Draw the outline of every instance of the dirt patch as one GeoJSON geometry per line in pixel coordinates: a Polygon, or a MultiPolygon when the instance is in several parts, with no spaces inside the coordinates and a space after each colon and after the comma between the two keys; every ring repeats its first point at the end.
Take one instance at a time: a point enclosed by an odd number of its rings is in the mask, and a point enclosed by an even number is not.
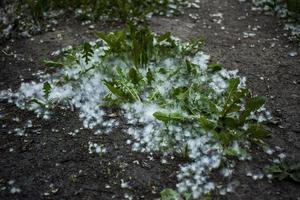
{"type": "MultiPolygon", "coordinates": [[[[159,191],[167,187],[175,188],[176,180],[176,171],[181,160],[176,158],[168,160],[168,164],[162,164],[159,155],[147,155],[130,151],[130,146],[126,145],[127,135],[122,130],[126,125],[119,116],[120,125],[109,135],[93,135],[94,131],[81,129],[81,123],[78,119],[77,113],[63,110],[56,110],[56,117],[48,121],[43,121],[35,117],[33,113],[21,110],[6,102],[0,102],[0,113],[4,116],[0,120],[0,199],[125,199],[126,194],[136,199],[154,199],[159,197],[159,191]],[[108,148],[108,153],[102,155],[88,154],[88,141],[99,142],[108,148]],[[26,136],[18,136],[12,132],[17,128],[24,127],[28,120],[32,120],[34,126],[25,129],[26,136]],[[22,189],[20,193],[14,194],[10,192],[13,187],[22,189]],[[77,129],[79,133],[74,136],[67,134],[77,129]],[[128,182],[128,187],[122,188],[121,181],[128,182]],[[15,180],[13,184],[7,184],[11,180],[15,180]]],[[[300,95],[299,81],[300,69],[299,46],[289,41],[282,25],[275,17],[261,15],[251,11],[251,5],[233,0],[222,1],[214,0],[203,0],[200,4],[200,9],[187,9],[183,16],[172,18],[155,17],[150,22],[151,28],[157,32],[164,32],[168,31],[185,40],[197,36],[204,36],[206,40],[205,51],[210,54],[215,61],[223,64],[227,69],[239,69],[241,75],[246,76],[250,87],[256,93],[268,97],[267,106],[279,123],[270,127],[273,131],[273,137],[266,143],[283,148],[290,159],[300,159],[300,95]],[[295,51],[299,53],[293,57],[288,54],[295,51]]],[[[70,16],[66,16],[55,31],[36,36],[32,39],[17,40],[13,42],[8,42],[1,47],[2,51],[0,57],[1,66],[0,71],[0,89],[17,88],[22,81],[29,82],[37,77],[31,74],[39,70],[46,71],[44,67],[38,63],[42,60],[49,57],[52,52],[60,48],[95,39],[95,31],[107,31],[118,28],[120,24],[98,23],[95,30],[89,30],[87,26],[82,26],[70,16]],[[15,52],[17,57],[10,53],[15,52]]],[[[255,181],[245,175],[247,169],[262,169],[267,160],[259,151],[253,149],[254,161],[240,164],[235,173],[235,179],[240,181],[240,185],[235,192],[226,196],[215,198],[228,199],[295,199],[300,198],[299,185],[287,181],[270,183],[266,180],[255,181]]],[[[117,112],[112,109],[111,113],[117,112]]]]}
{"type": "MultiPolygon", "coordinates": [[[[164,165],[160,164],[160,157],[156,155],[151,156],[139,153],[132,152],[130,146],[126,145],[127,135],[122,132],[122,126],[127,126],[123,124],[111,134],[98,136],[93,134],[95,130],[89,130],[81,129],[81,122],[76,119],[77,113],[68,112],[60,110],[56,110],[56,117],[46,122],[37,119],[33,113],[23,112],[10,105],[0,103],[1,110],[5,110],[7,114],[1,122],[11,129],[24,127],[24,122],[31,119],[34,127],[26,128],[25,133],[26,137],[14,136],[2,130],[1,137],[1,185],[10,180],[16,180],[14,186],[22,188],[21,194],[13,195],[6,191],[1,191],[1,199],[38,199],[47,198],[51,199],[55,198],[88,199],[123,199],[126,192],[129,196],[133,194],[141,199],[153,199],[162,188],[172,186],[176,183],[175,173],[168,173],[172,171],[175,172],[177,168],[177,161],[170,160],[168,164],[164,165]],[[96,154],[89,154],[88,146],[89,141],[102,144],[107,147],[109,152],[100,156],[96,154]],[[75,137],[67,134],[77,129],[79,132],[75,137]],[[122,180],[128,183],[128,188],[121,188],[122,180]],[[12,122],[11,119],[17,116],[20,120],[12,122]]],[[[7,186],[9,191],[13,186],[7,186]]]]}
{"type": "MultiPolygon", "coordinates": [[[[198,14],[199,20],[196,21],[187,16],[172,21],[160,18],[153,21],[152,23],[154,30],[170,31],[179,37],[185,39],[196,36],[203,35],[206,39],[204,50],[212,56],[212,59],[222,64],[229,69],[238,69],[241,75],[247,77],[247,83],[254,93],[266,96],[268,97],[267,104],[268,109],[272,112],[274,117],[279,121],[278,125],[272,128],[273,136],[268,142],[270,145],[282,147],[290,158],[299,161],[300,155],[300,111],[299,107],[300,101],[300,92],[299,82],[300,68],[299,45],[288,40],[288,33],[283,30],[284,25],[279,22],[275,17],[262,15],[251,11],[251,5],[232,0],[226,1],[204,1],[201,1],[200,10],[192,9],[186,12],[190,14],[193,13],[198,14]],[[223,16],[220,25],[214,16],[221,12],[223,16]],[[246,38],[244,33],[255,33],[255,36],[246,38]],[[289,52],[298,52],[298,56],[293,57],[289,56],[289,52]]],[[[241,186],[234,194],[227,196],[228,199],[264,199],[268,198],[277,199],[295,199],[300,198],[299,185],[286,182],[279,182],[269,183],[266,181],[255,181],[240,175],[245,173],[245,169],[263,168],[264,158],[249,163],[243,163],[239,168],[238,174],[241,186]]]]}

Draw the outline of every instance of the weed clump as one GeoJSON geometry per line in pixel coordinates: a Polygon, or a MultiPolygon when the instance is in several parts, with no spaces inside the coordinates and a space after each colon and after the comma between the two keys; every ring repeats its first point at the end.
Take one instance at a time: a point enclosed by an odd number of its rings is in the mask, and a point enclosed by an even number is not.
{"type": "Polygon", "coordinates": [[[261,10],[269,14],[274,14],[285,20],[285,29],[290,31],[292,37],[299,41],[300,37],[300,1],[296,0],[252,0],[253,6],[254,4],[253,10],[261,10]]]}
{"type": "Polygon", "coordinates": [[[176,15],[181,13],[181,7],[187,2],[184,0],[116,0],[70,0],[66,1],[60,0],[22,0],[20,1],[5,1],[0,9],[0,37],[3,40],[12,36],[18,36],[29,37],[34,34],[44,31],[52,30],[57,25],[59,16],[70,14],[75,16],[85,24],[91,23],[93,21],[109,21],[134,22],[145,22],[145,20],[153,15],[164,15],[169,16],[176,15]]]}
{"type": "MultiPolygon", "coordinates": [[[[68,109],[77,109],[82,120],[84,128],[104,128],[106,133],[111,133],[114,127],[119,125],[117,120],[105,120],[105,107],[118,107],[127,124],[123,130],[131,136],[127,143],[132,145],[133,151],[150,152],[158,152],[167,157],[171,155],[180,157],[184,160],[177,175],[178,180],[177,191],[167,190],[161,194],[165,196],[171,195],[191,197],[195,199],[207,195],[212,191],[217,191],[221,193],[232,192],[237,185],[232,179],[231,175],[235,165],[235,160],[252,160],[250,148],[252,144],[266,145],[263,139],[270,136],[270,132],[266,129],[265,124],[271,117],[269,112],[264,107],[265,99],[254,95],[246,87],[245,78],[238,76],[237,71],[230,71],[223,69],[221,65],[212,63],[209,56],[201,51],[202,39],[197,38],[185,43],[174,37],[169,33],[158,35],[152,32],[146,27],[140,27],[129,25],[125,30],[109,33],[98,33],[98,40],[67,51],[61,59],[54,61],[45,61],[45,66],[58,68],[56,73],[39,77],[42,82],[23,83],[18,91],[14,92],[9,90],[0,92],[0,99],[7,99],[23,109],[33,110],[39,116],[46,120],[56,114],[51,110],[58,106],[68,109]],[[222,182],[212,175],[218,171],[222,176],[222,182]]],[[[102,152],[102,148],[92,144],[96,151],[102,152]]]]}

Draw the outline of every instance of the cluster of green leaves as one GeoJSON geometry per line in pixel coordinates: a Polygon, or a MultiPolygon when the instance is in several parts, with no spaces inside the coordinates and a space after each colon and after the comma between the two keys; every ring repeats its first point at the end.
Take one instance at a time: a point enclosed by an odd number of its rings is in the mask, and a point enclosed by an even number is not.
{"type": "MultiPolygon", "coordinates": [[[[106,102],[106,106],[119,105],[137,102],[156,104],[165,111],[153,113],[154,118],[166,124],[166,130],[161,130],[168,132],[168,125],[188,126],[197,122],[199,126],[199,134],[212,133],[216,140],[220,142],[226,151],[227,156],[240,156],[231,147],[234,141],[246,141],[262,142],[263,138],[267,137],[271,134],[264,126],[251,117],[255,113],[264,105],[265,101],[264,97],[254,96],[248,89],[241,87],[240,78],[229,78],[221,77],[226,81],[227,89],[219,95],[209,85],[215,75],[220,76],[222,68],[219,64],[210,63],[205,71],[189,60],[200,50],[203,40],[199,38],[183,44],[174,39],[170,33],[156,35],[146,27],[140,27],[129,24],[125,29],[111,33],[98,33],[100,42],[94,46],[88,43],[83,44],[80,48],[70,52],[60,61],[46,61],[45,64],[49,66],[62,66],[66,63],[75,63],[84,69],[79,73],[76,79],[72,77],[65,77],[57,85],[78,81],[81,77],[87,75],[90,70],[98,70],[107,77],[102,81],[109,91],[103,100],[106,102]],[[93,63],[92,58],[96,48],[104,47],[98,63],[93,63]],[[165,81],[169,81],[172,86],[168,91],[161,92],[157,87],[165,81]],[[166,59],[170,59],[175,62],[165,67],[166,59]]],[[[162,149],[168,151],[176,146],[175,137],[170,134],[162,134],[169,147],[162,149]]],[[[178,199],[181,195],[170,189],[166,189],[161,194],[163,199],[178,199]]],[[[50,83],[44,83],[44,95],[47,100],[51,90],[50,83]]],[[[189,154],[187,145],[182,145],[183,156],[189,154]]],[[[190,199],[190,194],[185,194],[184,199],[190,199]]]]}
{"type": "MultiPolygon", "coordinates": [[[[167,188],[162,191],[161,190],[160,196],[161,194],[161,200],[191,200],[192,198],[190,193],[185,193],[182,195],[181,195],[176,191],[172,189],[168,188],[167,188]]],[[[199,200],[211,200],[212,198],[210,194],[205,194],[207,195],[203,195],[199,200]]]]}
{"type": "MultiPolygon", "coordinates": [[[[153,65],[156,65],[166,58],[177,57],[181,57],[189,51],[194,51],[196,48],[199,49],[203,42],[201,39],[192,41],[187,44],[191,47],[185,47],[182,51],[176,41],[172,38],[170,33],[166,33],[161,35],[157,35],[152,32],[146,27],[139,27],[132,25],[128,25],[126,29],[112,33],[107,34],[103,33],[98,33],[99,38],[103,40],[109,47],[106,51],[106,53],[103,59],[107,61],[121,59],[126,65],[124,68],[118,67],[116,71],[117,72],[110,81],[105,81],[105,84],[111,92],[111,94],[107,95],[105,99],[110,102],[113,102],[118,104],[126,102],[139,101],[145,101],[146,99],[141,99],[140,94],[147,89],[151,89],[151,84],[154,80],[154,72],[153,65]],[[142,75],[141,71],[147,71],[145,75],[142,75]],[[118,98],[113,100],[113,95],[118,98]]],[[[164,72],[163,67],[159,71],[164,72]]]]}
{"type": "Polygon", "coordinates": [[[0,39],[3,40],[10,38],[12,36],[20,36],[20,33],[29,34],[33,35],[51,29],[50,23],[50,19],[56,18],[63,13],[72,13],[81,20],[90,20],[94,21],[101,20],[105,20],[122,22],[145,23],[148,17],[155,15],[165,15],[172,16],[181,14],[181,8],[185,5],[187,0],[106,0],[20,0],[18,1],[8,1],[4,3],[5,7],[1,10],[7,15],[2,19],[7,19],[10,21],[2,20],[0,18],[0,39]],[[6,29],[11,30],[7,33],[1,32],[6,29]]]}
{"type": "Polygon", "coordinates": [[[33,103],[37,104],[43,108],[45,109],[49,109],[52,108],[53,104],[53,102],[51,101],[49,101],[49,94],[51,93],[52,87],[48,81],[46,81],[45,83],[44,81],[43,88],[43,92],[45,100],[46,101],[39,100],[41,99],[33,98],[31,101],[31,103],[33,103]]]}
{"type": "MultiPolygon", "coordinates": [[[[106,53],[106,58],[112,58],[112,57],[121,59],[129,65],[133,65],[136,69],[141,68],[145,68],[148,63],[153,62],[158,62],[167,56],[170,57],[177,56],[178,50],[179,52],[178,46],[173,38],[172,38],[170,33],[167,33],[157,36],[146,27],[140,27],[130,24],[128,24],[126,28],[120,31],[114,32],[108,34],[102,33],[98,33],[98,37],[104,41],[105,41],[109,48],[106,53]]],[[[202,44],[202,41],[194,41],[193,43],[195,47],[197,44],[202,44]]]]}
{"type": "MultiPolygon", "coordinates": [[[[188,60],[188,56],[193,56],[199,49],[203,42],[201,38],[192,40],[184,45],[180,45],[169,33],[157,35],[152,32],[146,27],[139,27],[132,25],[128,25],[126,29],[111,33],[98,33],[99,38],[108,46],[105,51],[100,64],[95,64],[89,68],[81,72],[80,76],[91,70],[96,69],[108,74],[110,78],[104,80],[104,84],[110,92],[105,96],[106,106],[117,105],[139,101],[147,103],[154,103],[167,110],[172,110],[172,108],[179,108],[181,112],[158,112],[154,113],[154,118],[167,124],[178,123],[198,123],[204,131],[212,133],[216,139],[220,141],[224,148],[228,148],[227,154],[233,157],[236,153],[229,148],[232,142],[238,140],[252,140],[256,142],[261,142],[261,139],[270,136],[270,132],[261,124],[251,118],[251,114],[256,112],[264,105],[265,101],[264,97],[253,96],[248,89],[239,87],[240,83],[240,78],[234,78],[226,80],[228,85],[227,89],[222,96],[208,97],[215,93],[213,89],[208,86],[208,82],[202,82],[197,79],[202,76],[211,77],[222,69],[222,65],[210,63],[207,68],[206,72],[201,71],[199,67],[188,60]],[[169,81],[182,79],[186,80],[186,85],[176,86],[162,95],[152,83],[158,84],[157,76],[164,76],[169,81]],[[164,67],[162,62],[167,58],[176,59],[175,70],[169,70],[164,67]],[[109,72],[102,70],[109,69],[109,72]]],[[[89,64],[90,58],[93,54],[93,47],[86,42],[80,49],[85,64],[89,64]]],[[[78,58],[70,53],[64,58],[69,62],[79,63],[78,58]]],[[[60,66],[62,62],[47,61],[47,64],[60,66]]],[[[63,81],[69,81],[74,79],[67,77],[63,81]]]]}
{"type": "Polygon", "coordinates": [[[251,0],[254,2],[257,4],[257,3],[261,6],[263,7],[266,6],[271,9],[275,12],[279,12],[281,11],[280,8],[282,9],[287,8],[290,12],[288,16],[288,18],[294,18],[298,16],[300,12],[300,1],[298,0],[267,0],[269,1],[263,0],[251,0]],[[279,11],[278,9],[279,7],[279,11]]]}
{"type": "Polygon", "coordinates": [[[173,1],[167,0],[142,0],[144,1],[136,0],[66,0],[68,1],[60,0],[21,0],[19,5],[28,5],[31,15],[35,21],[39,21],[44,19],[44,13],[48,11],[59,9],[69,10],[82,9],[82,18],[87,19],[85,18],[96,19],[105,16],[111,19],[119,19],[125,21],[140,20],[144,20],[148,14],[152,13],[161,14],[166,14],[170,12],[174,14],[179,14],[179,7],[183,4],[184,0],[177,0],[173,1]]]}
{"type": "MultiPolygon", "coordinates": [[[[181,123],[198,122],[205,131],[211,132],[222,143],[224,147],[228,147],[233,141],[240,139],[252,139],[257,141],[270,135],[270,132],[262,125],[249,118],[251,114],[255,112],[263,106],[265,99],[261,97],[253,96],[249,90],[245,88],[239,88],[240,78],[228,79],[228,87],[222,98],[212,99],[208,96],[214,92],[204,83],[196,83],[194,77],[202,76],[198,66],[185,59],[187,55],[191,55],[200,48],[199,47],[202,43],[201,39],[192,41],[180,48],[179,46],[169,33],[158,35],[153,34],[148,28],[139,28],[132,25],[123,30],[112,33],[99,33],[98,35],[108,46],[101,65],[92,67],[100,68],[104,66],[106,61],[111,66],[111,60],[122,60],[125,66],[117,66],[111,74],[112,78],[104,81],[105,86],[109,89],[110,93],[104,98],[108,105],[116,104],[118,105],[129,102],[141,101],[148,102],[154,102],[164,108],[177,107],[179,106],[185,115],[176,112],[172,113],[157,112],[153,114],[155,118],[166,123],[181,123]],[[151,84],[159,74],[163,75],[167,77],[177,79],[184,77],[190,82],[185,86],[175,87],[170,91],[168,95],[163,97],[151,84]],[[168,71],[159,63],[167,57],[177,58],[177,70],[173,71],[168,71]],[[148,96],[142,95],[145,90],[151,91],[148,96]],[[246,123],[249,127],[246,132],[243,128],[246,123]],[[141,71],[148,71],[143,76],[141,71]],[[157,68],[153,68],[154,65],[161,66],[157,68]]],[[[83,57],[86,63],[88,63],[93,50],[89,44],[84,44],[82,50],[83,57]]],[[[215,64],[208,64],[207,73],[212,75],[222,69],[222,66],[215,64]]],[[[53,62],[47,62],[53,65],[53,62]]],[[[233,151],[229,151],[231,155],[233,151]]]]}
{"type": "Polygon", "coordinates": [[[118,78],[119,79],[114,79],[110,81],[104,79],[104,83],[109,90],[110,90],[111,94],[109,94],[104,98],[107,101],[117,103],[122,103],[127,101],[130,102],[141,101],[139,94],[139,88],[134,86],[139,83],[137,82],[140,80],[139,76],[137,72],[134,68],[131,68],[128,74],[128,76],[125,75],[121,68],[117,68],[118,78]],[[112,99],[111,93],[117,97],[114,102],[112,99]]]}
{"type": "MultiPolygon", "coordinates": [[[[169,188],[167,188],[160,192],[161,198],[163,200],[179,200],[181,196],[181,195],[174,190],[169,188]]],[[[189,200],[191,199],[191,195],[189,194],[185,194],[184,196],[184,200],[189,200]]]]}
{"type": "MultiPolygon", "coordinates": [[[[269,8],[270,10],[276,14],[279,14],[280,17],[284,17],[286,22],[291,25],[296,26],[296,27],[300,25],[300,1],[298,0],[252,0],[252,1],[257,3],[258,2],[260,7],[264,8],[265,7],[269,8]],[[290,12],[285,12],[286,10],[286,9],[290,12]]],[[[296,34],[294,38],[296,42],[300,43],[300,35],[298,34],[296,34]]]]}
{"type": "Polygon", "coordinates": [[[272,0],[264,1],[258,0],[254,0],[254,2],[258,2],[263,5],[273,9],[275,11],[277,7],[282,7],[283,4],[286,4],[289,11],[299,13],[300,11],[300,2],[297,0],[272,0]]]}
{"type": "MultiPolygon", "coordinates": [[[[84,64],[88,65],[91,60],[91,58],[94,53],[94,47],[89,43],[84,43],[83,45],[78,48],[70,50],[68,50],[64,52],[64,56],[61,57],[57,60],[44,60],[43,63],[45,67],[50,68],[60,68],[68,65],[79,64],[80,64],[80,59],[83,59],[84,63],[84,64]],[[78,57],[75,55],[77,51],[81,52],[81,57],[78,57]]],[[[42,108],[47,109],[51,109],[55,107],[59,103],[58,101],[57,103],[55,99],[50,99],[49,96],[53,88],[51,87],[59,87],[65,85],[63,84],[72,83],[74,87],[75,86],[76,86],[81,78],[86,75],[89,71],[93,70],[97,66],[93,65],[91,67],[83,69],[76,74],[76,77],[69,77],[68,75],[64,75],[61,79],[51,84],[48,81],[44,82],[43,87],[43,94],[44,100],[38,99],[35,98],[31,100],[31,103],[39,104],[42,108]]],[[[96,46],[96,48],[98,47],[100,46],[96,46]]]]}
{"type": "Polygon", "coordinates": [[[300,1],[298,0],[286,0],[287,6],[289,10],[296,13],[300,13],[300,1]]]}
{"type": "Polygon", "coordinates": [[[200,124],[210,130],[216,131],[218,133],[216,135],[225,146],[231,143],[235,139],[243,137],[247,137],[255,139],[261,139],[266,137],[270,135],[270,132],[265,129],[261,124],[258,124],[250,119],[249,118],[252,112],[255,112],[263,106],[265,102],[264,98],[259,96],[255,97],[251,95],[250,91],[246,88],[238,89],[238,85],[240,84],[240,78],[229,79],[229,85],[224,95],[225,101],[219,114],[217,123],[210,121],[203,116],[200,120],[200,124]],[[242,128],[247,123],[249,126],[248,130],[245,133],[242,128]]]}
{"type": "Polygon", "coordinates": [[[129,27],[128,29],[113,33],[105,34],[100,32],[99,37],[105,41],[110,48],[106,52],[106,60],[119,59],[123,60],[126,64],[124,68],[118,67],[115,76],[110,80],[105,80],[105,84],[110,92],[105,98],[109,105],[114,104],[123,104],[129,102],[141,101],[147,103],[154,103],[167,110],[172,110],[172,108],[180,108],[181,112],[158,112],[154,113],[154,118],[167,124],[184,124],[197,122],[204,130],[213,134],[216,139],[220,141],[229,156],[235,156],[237,153],[229,148],[233,141],[242,140],[252,140],[256,142],[262,142],[261,139],[270,136],[270,132],[261,124],[250,118],[251,114],[256,112],[264,105],[265,101],[264,97],[253,96],[248,89],[239,87],[240,83],[240,78],[227,79],[228,88],[221,97],[213,98],[208,97],[215,92],[206,83],[198,81],[197,77],[205,76],[210,77],[222,69],[222,65],[210,63],[205,75],[201,72],[198,66],[189,61],[187,57],[192,55],[199,50],[202,39],[194,40],[180,47],[169,33],[157,36],[152,33],[146,28],[129,27]],[[174,87],[169,91],[166,91],[167,95],[161,93],[150,83],[154,82],[157,84],[156,76],[164,76],[169,81],[183,79],[188,80],[186,86],[174,87]],[[171,71],[163,67],[161,61],[168,57],[176,60],[176,69],[171,71]],[[147,95],[143,95],[145,91],[148,91],[147,95]],[[244,129],[246,124],[247,130],[244,129]],[[147,73],[141,73],[147,71],[147,73]]]}
{"type": "MultiPolygon", "coordinates": [[[[186,122],[197,121],[204,130],[211,133],[221,142],[224,147],[228,147],[234,140],[251,139],[255,141],[259,141],[264,138],[270,136],[270,132],[261,124],[258,123],[250,118],[251,113],[254,113],[264,105],[265,101],[264,97],[253,96],[249,90],[245,88],[239,89],[240,79],[238,78],[228,79],[228,87],[224,94],[224,99],[215,99],[209,98],[209,95],[214,92],[204,84],[192,83],[184,87],[174,88],[170,97],[174,99],[173,103],[179,105],[185,115],[177,112],[173,113],[169,113],[157,112],[153,114],[155,118],[166,123],[175,122],[181,123],[186,122]],[[246,123],[248,127],[247,131],[243,130],[246,123]]],[[[192,70],[193,63],[186,61],[187,71],[193,71],[193,74],[197,73],[196,69],[192,70]]],[[[212,70],[211,73],[213,73],[221,67],[218,65],[209,65],[208,71],[212,70]]],[[[228,153],[233,154],[229,149],[228,153]]]]}
{"type": "Polygon", "coordinates": [[[271,174],[276,178],[281,181],[281,180],[290,179],[296,182],[300,183],[300,163],[292,163],[285,161],[280,162],[282,163],[271,165],[273,166],[266,167],[265,170],[266,172],[271,174]]]}

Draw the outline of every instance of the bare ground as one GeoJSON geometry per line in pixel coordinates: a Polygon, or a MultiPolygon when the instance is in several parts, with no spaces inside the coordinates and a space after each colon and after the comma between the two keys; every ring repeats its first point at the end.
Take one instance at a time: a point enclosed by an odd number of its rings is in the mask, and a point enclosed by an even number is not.
{"type": "MultiPolygon", "coordinates": [[[[33,113],[21,110],[6,102],[0,102],[0,113],[5,115],[0,121],[0,199],[124,199],[124,193],[132,194],[135,199],[154,199],[159,197],[159,191],[167,187],[175,188],[177,167],[180,159],[169,160],[167,164],[161,164],[159,155],[153,155],[154,161],[144,154],[132,152],[125,142],[127,138],[121,128],[127,125],[123,123],[109,135],[97,136],[90,130],[80,130],[80,134],[74,137],[66,133],[82,127],[75,112],[56,110],[57,116],[49,121],[43,121],[35,117],[33,113]],[[109,153],[99,157],[88,153],[88,144],[90,140],[99,141],[109,148],[109,153]],[[17,136],[8,132],[16,127],[23,127],[28,119],[33,119],[34,127],[26,129],[26,137],[17,136]],[[9,192],[13,186],[6,183],[10,180],[15,180],[14,186],[21,188],[21,193],[13,194],[9,192]],[[130,188],[121,188],[121,179],[129,182],[130,188]],[[13,117],[20,117],[20,122],[12,121],[13,117]],[[59,132],[52,132],[53,127],[59,132]]],[[[183,40],[197,36],[202,36],[207,40],[203,49],[212,56],[213,60],[224,65],[227,69],[239,69],[241,75],[246,76],[248,85],[254,92],[268,97],[267,106],[280,124],[269,126],[273,131],[273,137],[266,142],[274,146],[282,147],[290,159],[300,161],[300,90],[299,86],[300,64],[300,53],[298,44],[289,40],[281,22],[273,16],[267,16],[250,11],[251,6],[246,3],[240,3],[235,0],[201,0],[201,9],[187,9],[183,16],[171,18],[155,17],[150,22],[150,28],[157,32],[164,32],[169,31],[183,40]],[[223,16],[219,24],[211,15],[221,12],[223,16]],[[243,38],[243,32],[253,32],[257,34],[253,37],[243,38]],[[199,20],[192,19],[188,14],[199,14],[199,20]],[[294,58],[288,55],[293,51],[299,52],[294,58]],[[254,26],[258,29],[253,31],[254,26]]],[[[7,42],[1,46],[0,59],[0,89],[17,88],[22,81],[30,81],[36,78],[31,74],[39,70],[46,70],[39,62],[44,59],[50,57],[51,52],[68,45],[75,45],[95,38],[95,31],[108,31],[118,29],[121,24],[98,23],[95,30],[89,30],[87,26],[82,26],[70,16],[66,16],[60,23],[56,31],[35,36],[34,40],[26,39],[7,42]],[[62,34],[63,39],[58,41],[57,34],[62,34]],[[10,52],[15,52],[17,57],[10,56],[10,52]]],[[[240,185],[235,192],[225,196],[214,196],[215,199],[300,199],[300,187],[294,183],[286,181],[281,182],[274,180],[272,183],[266,180],[255,181],[245,175],[245,169],[262,169],[268,160],[260,151],[253,149],[254,158],[252,162],[239,164],[234,176],[236,180],[240,180],[240,185]]],[[[112,114],[118,111],[112,110],[112,114]]]]}

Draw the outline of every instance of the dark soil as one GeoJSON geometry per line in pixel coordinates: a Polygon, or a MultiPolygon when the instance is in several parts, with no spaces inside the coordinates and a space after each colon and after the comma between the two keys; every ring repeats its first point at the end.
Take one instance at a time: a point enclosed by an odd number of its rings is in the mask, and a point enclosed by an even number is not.
{"type": "MultiPolygon", "coordinates": [[[[81,125],[76,112],[57,109],[55,117],[48,121],[37,119],[33,113],[21,110],[3,100],[0,104],[0,113],[4,115],[0,122],[0,199],[125,199],[125,193],[132,195],[136,199],[154,199],[159,197],[159,192],[166,187],[175,188],[176,180],[176,171],[180,162],[177,158],[168,160],[168,164],[161,164],[159,155],[154,155],[152,160],[148,155],[130,151],[130,146],[126,145],[127,136],[123,130],[124,124],[121,117],[115,117],[122,123],[110,135],[93,135],[94,131],[81,129],[79,134],[72,136],[66,134],[76,129],[80,129],[81,125]],[[88,141],[100,142],[108,147],[108,153],[102,155],[88,154],[88,141]],[[26,136],[19,136],[9,132],[17,128],[22,128],[30,118],[33,122],[33,127],[25,129],[26,136]],[[17,194],[11,194],[10,189],[14,186],[20,188],[21,192],[17,194]],[[130,188],[121,188],[121,179],[129,183],[130,188]],[[8,180],[16,180],[12,186],[8,184],[8,180]],[[18,116],[19,122],[12,119],[18,116]]],[[[164,32],[169,31],[184,40],[197,36],[203,36],[207,40],[203,50],[212,55],[213,60],[222,64],[229,69],[239,69],[241,75],[246,76],[249,87],[257,94],[268,96],[267,106],[279,123],[270,127],[273,132],[273,137],[266,142],[272,146],[282,147],[287,154],[289,159],[300,161],[300,55],[299,45],[290,41],[283,30],[283,24],[273,16],[266,16],[256,12],[252,12],[250,4],[240,3],[236,0],[201,0],[201,9],[187,9],[183,16],[171,18],[155,17],[150,22],[151,28],[157,32],[164,32]],[[220,12],[224,15],[221,24],[214,22],[215,17],[209,16],[220,12]],[[248,38],[243,38],[243,32],[255,32],[256,36],[248,38]],[[188,14],[199,14],[199,20],[192,19],[188,14]],[[299,52],[294,58],[288,55],[293,51],[299,52]],[[253,31],[249,29],[258,26],[258,30],[253,31]]],[[[59,26],[56,31],[42,34],[29,39],[10,41],[1,46],[0,59],[0,89],[17,88],[22,81],[28,82],[37,78],[31,74],[39,70],[46,71],[39,61],[49,57],[52,52],[69,45],[75,45],[95,38],[95,31],[108,31],[118,29],[121,24],[98,23],[95,30],[90,30],[68,15],[60,20],[59,26]],[[58,41],[57,34],[61,34],[63,39],[58,41]]],[[[255,159],[251,162],[239,164],[235,174],[235,179],[240,181],[240,185],[235,192],[215,199],[300,199],[300,187],[295,183],[287,181],[269,181],[265,180],[255,181],[245,175],[245,169],[254,169],[261,170],[268,161],[260,150],[253,149],[255,159]]]]}

